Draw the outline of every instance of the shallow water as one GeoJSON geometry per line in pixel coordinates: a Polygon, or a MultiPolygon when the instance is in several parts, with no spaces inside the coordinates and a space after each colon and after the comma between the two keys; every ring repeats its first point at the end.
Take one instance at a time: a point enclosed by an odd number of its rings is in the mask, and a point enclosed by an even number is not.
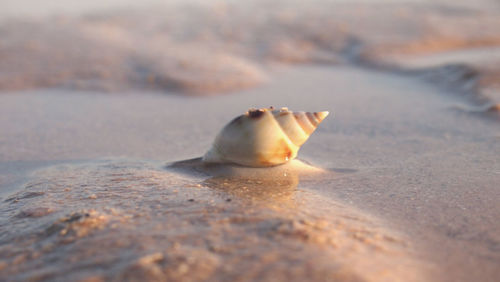
{"type": "Polygon", "coordinates": [[[500,128],[496,120],[455,108],[466,102],[413,78],[342,66],[338,67],[275,68],[271,81],[263,87],[231,95],[206,98],[192,98],[157,94],[101,95],[97,93],[63,92],[49,90],[3,94],[0,105],[0,122],[2,129],[0,155],[5,164],[0,181],[10,187],[1,200],[2,273],[18,280],[33,278],[50,279],[54,274],[77,280],[91,274],[104,279],[135,278],[138,272],[152,279],[160,277],[190,279],[230,279],[238,274],[247,279],[271,279],[276,272],[281,279],[312,277],[318,280],[331,277],[347,280],[413,280],[446,281],[494,280],[499,274],[499,196],[500,168],[498,164],[500,128]],[[239,180],[192,176],[165,169],[166,163],[200,156],[206,151],[218,130],[227,122],[250,107],[266,107],[271,105],[303,110],[330,110],[331,114],[299,152],[299,157],[331,171],[330,176],[307,179],[288,179],[268,185],[272,190],[250,189],[255,183],[242,184],[239,180]],[[17,163],[23,170],[5,169],[17,163]],[[35,166],[41,169],[26,175],[35,166]],[[265,268],[260,261],[270,262],[265,268]]]}

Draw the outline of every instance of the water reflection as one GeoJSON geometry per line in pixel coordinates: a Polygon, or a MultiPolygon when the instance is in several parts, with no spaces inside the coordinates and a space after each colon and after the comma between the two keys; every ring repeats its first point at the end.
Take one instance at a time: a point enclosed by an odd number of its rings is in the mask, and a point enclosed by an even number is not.
{"type": "Polygon", "coordinates": [[[259,168],[245,167],[229,164],[207,164],[202,162],[200,158],[175,162],[167,167],[185,174],[200,174],[208,177],[204,177],[200,184],[211,189],[229,200],[233,198],[241,199],[250,201],[254,203],[263,203],[267,205],[294,205],[294,197],[299,183],[310,180],[313,176],[316,181],[318,176],[325,173],[325,171],[307,164],[298,160],[294,160],[286,164],[272,167],[259,168]]]}

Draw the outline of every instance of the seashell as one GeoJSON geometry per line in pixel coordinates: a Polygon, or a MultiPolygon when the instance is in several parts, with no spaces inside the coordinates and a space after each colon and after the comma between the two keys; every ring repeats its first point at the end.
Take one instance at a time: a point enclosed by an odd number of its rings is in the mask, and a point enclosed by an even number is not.
{"type": "Polygon", "coordinates": [[[283,164],[295,158],[300,148],[314,131],[321,122],[329,113],[328,111],[316,112],[312,113],[308,112],[293,112],[284,107],[279,110],[272,108],[254,109],[250,109],[244,114],[236,118],[226,125],[217,136],[210,149],[203,157],[202,160],[207,163],[231,163],[253,167],[265,167],[283,164]]]}

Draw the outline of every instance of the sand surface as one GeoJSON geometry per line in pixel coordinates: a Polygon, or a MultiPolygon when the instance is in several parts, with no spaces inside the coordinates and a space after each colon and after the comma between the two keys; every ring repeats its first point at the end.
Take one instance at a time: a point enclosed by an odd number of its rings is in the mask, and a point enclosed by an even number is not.
{"type": "Polygon", "coordinates": [[[279,232],[265,224],[271,217],[278,224],[292,224],[291,233],[309,232],[306,238],[319,236],[336,237],[299,245],[301,256],[295,258],[298,280],[313,274],[318,279],[341,276],[348,280],[379,280],[388,275],[396,280],[422,279],[440,281],[494,280],[498,275],[498,210],[500,170],[497,157],[500,152],[498,122],[483,115],[460,109],[461,101],[415,79],[373,72],[351,67],[303,67],[276,70],[273,82],[265,87],[231,95],[207,98],[191,98],[157,94],[101,95],[94,93],[45,91],[6,94],[2,96],[1,110],[3,167],[17,166],[16,171],[3,169],[2,228],[3,272],[16,279],[31,277],[46,278],[71,272],[72,277],[85,277],[90,274],[114,279],[128,274],[127,269],[155,250],[153,259],[161,277],[178,277],[170,273],[177,265],[167,257],[176,254],[170,248],[177,243],[190,249],[179,251],[181,256],[194,256],[192,264],[198,265],[197,257],[214,257],[208,266],[192,266],[190,273],[213,279],[228,278],[242,265],[232,259],[246,250],[250,252],[255,269],[242,274],[245,279],[269,278],[259,261],[270,255],[270,268],[284,279],[291,279],[278,264],[295,265],[292,261],[279,259],[299,251],[288,245],[304,239],[292,236],[290,243],[267,233],[279,232]],[[233,180],[226,181],[232,188],[226,189],[221,180],[207,181],[205,177],[178,174],[165,168],[166,163],[202,155],[224,123],[245,110],[247,106],[282,105],[286,103],[292,109],[330,109],[332,114],[304,146],[299,156],[331,171],[327,176],[265,185],[270,191],[247,192],[248,186],[233,180]],[[241,232],[250,234],[239,242],[244,245],[265,247],[266,251],[227,246],[229,254],[222,255],[210,250],[210,245],[225,242],[220,236],[200,244],[205,236],[198,236],[200,224],[211,234],[220,232],[234,239],[241,232]],[[116,238],[116,230],[130,232],[129,240],[114,247],[106,262],[92,260],[101,253],[102,236],[116,238]],[[327,226],[316,230],[298,231],[291,221],[326,221],[327,226]],[[73,214],[88,213],[92,224],[79,233],[78,228],[70,224],[73,214]],[[221,226],[220,218],[242,217],[245,224],[221,226]],[[27,178],[25,173],[51,163],[65,163],[52,168],[38,169],[27,178]],[[370,238],[356,240],[360,227],[370,238]],[[109,272],[98,270],[105,263],[115,267],[109,272]],[[335,247],[328,244],[329,240],[347,241],[335,247]],[[47,234],[46,230],[55,224],[58,232],[47,234]],[[222,271],[221,266],[233,263],[235,268],[222,271]],[[164,233],[174,227],[178,237],[164,233]],[[161,238],[148,239],[156,232],[163,234],[161,238]],[[337,255],[350,254],[351,248],[360,249],[351,256],[337,255]],[[75,263],[60,264],[74,256],[75,263]],[[50,256],[57,261],[43,264],[50,256]],[[132,248],[138,241],[146,246],[132,248]],[[80,255],[88,264],[78,263],[80,255]],[[167,217],[161,215],[168,211],[174,214],[167,217]],[[329,227],[340,219],[342,224],[329,227]],[[10,259],[16,254],[20,261],[10,259]],[[81,252],[83,245],[89,253],[81,252]],[[202,213],[203,223],[198,220],[202,213]]]}
{"type": "Polygon", "coordinates": [[[497,281],[500,276],[500,83],[500,7],[496,1],[326,1],[185,1],[148,2],[138,7],[126,2],[42,5],[28,1],[0,1],[7,8],[0,10],[0,255],[0,280],[100,280],[263,281],[497,281]],[[172,168],[171,163],[203,156],[221,127],[249,108],[271,106],[310,111],[329,110],[330,114],[299,152],[299,158],[322,171],[282,167],[262,173],[242,168],[215,168],[207,172],[193,168],[191,160],[172,168]]]}

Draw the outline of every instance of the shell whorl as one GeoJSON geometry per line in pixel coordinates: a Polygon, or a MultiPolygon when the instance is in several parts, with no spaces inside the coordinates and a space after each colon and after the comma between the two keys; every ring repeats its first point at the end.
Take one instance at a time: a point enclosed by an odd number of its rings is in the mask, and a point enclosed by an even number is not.
{"type": "Polygon", "coordinates": [[[295,158],[301,145],[305,142],[318,126],[321,122],[329,113],[325,111],[312,113],[306,112],[293,112],[284,107],[277,111],[273,107],[261,109],[251,109],[244,114],[236,118],[223,128],[216,138],[211,148],[203,157],[203,161],[209,163],[233,163],[245,166],[258,167],[272,166],[285,163],[295,158]]]}

